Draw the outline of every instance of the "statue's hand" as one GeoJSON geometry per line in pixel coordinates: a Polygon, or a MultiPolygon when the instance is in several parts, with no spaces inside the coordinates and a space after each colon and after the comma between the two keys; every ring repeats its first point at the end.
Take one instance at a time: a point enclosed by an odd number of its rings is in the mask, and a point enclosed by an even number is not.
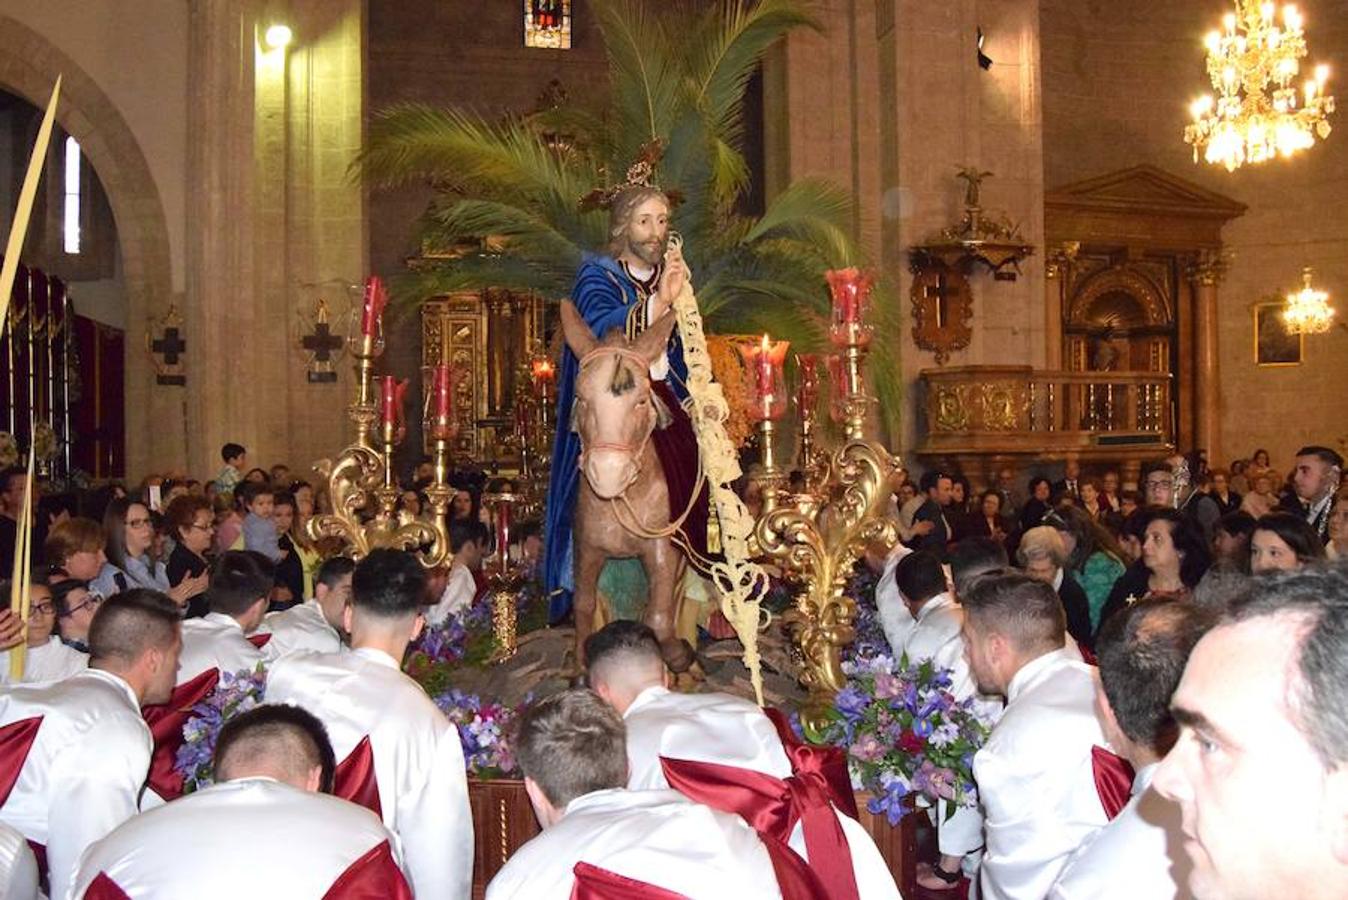
{"type": "Polygon", "coordinates": [[[667,309],[682,291],[689,278],[689,271],[679,248],[671,246],[665,256],[665,266],[660,281],[658,291],[660,304],[667,309]]]}

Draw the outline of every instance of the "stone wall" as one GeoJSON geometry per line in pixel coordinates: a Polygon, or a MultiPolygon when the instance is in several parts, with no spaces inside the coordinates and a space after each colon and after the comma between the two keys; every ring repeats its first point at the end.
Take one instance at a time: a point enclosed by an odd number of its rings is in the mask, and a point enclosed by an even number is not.
{"type": "MultiPolygon", "coordinates": [[[[1140,163],[1150,163],[1249,205],[1249,212],[1226,227],[1223,238],[1234,256],[1219,291],[1219,331],[1223,462],[1266,446],[1278,468],[1289,469],[1297,446],[1312,442],[1341,446],[1348,438],[1348,393],[1343,387],[1348,370],[1348,330],[1337,326],[1330,334],[1306,337],[1303,364],[1285,368],[1258,367],[1254,363],[1252,303],[1298,286],[1302,266],[1314,266],[1319,287],[1329,290],[1343,322],[1348,301],[1348,128],[1342,109],[1332,120],[1335,128],[1328,140],[1293,159],[1245,167],[1233,173],[1192,160],[1191,148],[1181,140],[1190,100],[1207,89],[1201,35],[1218,26],[1223,5],[1176,3],[1171,0],[1130,0],[1127,16],[1108,0],[1043,0],[1040,13],[1044,76],[1044,182],[1049,188],[1140,163]]],[[[1342,1],[1307,0],[1298,4],[1305,17],[1311,64],[1325,60],[1336,66],[1329,85],[1340,98],[1348,97],[1348,21],[1342,1]]]]}

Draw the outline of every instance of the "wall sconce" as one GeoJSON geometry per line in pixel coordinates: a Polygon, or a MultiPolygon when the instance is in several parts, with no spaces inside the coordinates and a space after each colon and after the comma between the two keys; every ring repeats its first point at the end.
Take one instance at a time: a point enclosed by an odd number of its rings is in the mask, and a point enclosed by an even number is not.
{"type": "Polygon", "coordinates": [[[268,26],[264,33],[264,43],[268,49],[273,50],[281,49],[289,45],[293,38],[293,33],[290,27],[281,22],[274,22],[268,26]]]}
{"type": "Polygon", "coordinates": [[[981,27],[976,27],[976,56],[978,65],[984,70],[988,70],[993,63],[992,59],[984,53],[984,48],[986,36],[981,27]]]}

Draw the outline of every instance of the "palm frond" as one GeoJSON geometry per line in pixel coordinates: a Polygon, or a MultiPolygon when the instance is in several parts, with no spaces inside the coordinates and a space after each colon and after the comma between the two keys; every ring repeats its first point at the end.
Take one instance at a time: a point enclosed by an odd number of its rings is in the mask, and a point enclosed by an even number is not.
{"type": "Polygon", "coordinates": [[[615,141],[614,175],[620,175],[636,157],[638,148],[650,141],[667,139],[683,105],[679,69],[671,55],[672,47],[651,8],[658,5],[638,0],[594,0],[593,5],[609,59],[615,141]]]}
{"type": "Polygon", "coordinates": [[[537,292],[546,297],[564,297],[569,293],[575,270],[552,270],[516,257],[482,254],[445,261],[432,267],[413,270],[397,276],[390,281],[390,294],[394,305],[401,307],[414,306],[430,299],[460,292],[494,287],[521,292],[537,292]]]}
{"type": "Polygon", "coordinates": [[[448,247],[462,240],[488,235],[504,240],[512,255],[531,260],[555,260],[560,265],[575,268],[581,261],[583,250],[574,240],[558,231],[546,220],[521,207],[490,200],[460,199],[449,205],[433,210],[430,216],[443,246],[448,247]]]}

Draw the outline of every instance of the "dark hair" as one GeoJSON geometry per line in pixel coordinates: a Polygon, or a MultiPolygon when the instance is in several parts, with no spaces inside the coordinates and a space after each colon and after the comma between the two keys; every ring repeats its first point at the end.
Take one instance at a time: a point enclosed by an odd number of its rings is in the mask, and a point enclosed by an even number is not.
{"type": "Polygon", "coordinates": [[[267,471],[259,467],[253,467],[244,476],[245,481],[253,481],[252,475],[256,474],[261,475],[262,479],[258,483],[270,485],[270,476],[267,471]]]}
{"type": "Polygon", "coordinates": [[[419,562],[408,552],[385,548],[371,550],[354,568],[352,587],[352,607],[381,617],[398,618],[414,615],[420,611],[425,602],[426,574],[419,562]]]}
{"type": "Polygon", "coordinates": [[[27,470],[25,467],[15,465],[0,469],[0,492],[7,493],[10,489],[10,484],[13,479],[17,477],[27,477],[27,470]]]}
{"type": "Polygon", "coordinates": [[[922,493],[928,493],[933,489],[937,487],[940,479],[944,478],[953,480],[949,474],[938,470],[931,470],[923,473],[919,485],[922,493]]]}
{"type": "Polygon", "coordinates": [[[448,533],[451,550],[456,553],[462,548],[465,543],[474,542],[484,544],[488,538],[485,527],[482,523],[474,519],[459,519],[450,521],[448,525],[448,533]]]}
{"type": "Polygon", "coordinates": [[[248,765],[266,762],[299,778],[315,766],[321,769],[320,791],[327,794],[332,792],[336,764],[335,754],[326,729],[320,720],[307,710],[295,705],[273,703],[258,706],[228,718],[219,731],[213,756],[213,764],[218,780],[226,780],[225,770],[229,767],[230,757],[242,757],[234,765],[248,765]]]}
{"type": "Polygon", "coordinates": [[[132,665],[151,649],[168,650],[179,636],[180,610],[171,599],[159,591],[137,588],[107,598],[99,607],[91,622],[87,641],[89,648],[91,668],[101,668],[105,660],[115,658],[127,665],[132,665]]]}
{"type": "Polygon", "coordinates": [[[1029,479],[1028,488],[1029,493],[1032,499],[1038,486],[1041,483],[1050,487],[1051,492],[1051,483],[1049,479],[1043,476],[1035,476],[1029,479]]]}
{"type": "Polygon", "coordinates": [[[1256,521],[1254,517],[1246,512],[1238,510],[1224,515],[1218,522],[1215,528],[1233,537],[1241,537],[1248,541],[1256,528],[1256,521]]]}
{"type": "Polygon", "coordinates": [[[1294,617],[1303,623],[1294,653],[1297,676],[1289,687],[1292,702],[1288,703],[1296,723],[1328,771],[1348,763],[1348,570],[1338,567],[1330,569],[1309,569],[1253,580],[1248,598],[1234,606],[1226,621],[1239,623],[1263,618],[1294,617]]]}
{"type": "Polygon", "coordinates": [[[260,496],[269,495],[274,496],[275,492],[270,483],[249,481],[244,480],[235,486],[235,498],[237,504],[242,504],[245,508],[252,505],[260,496]]]}
{"type": "Polygon", "coordinates": [[[1156,521],[1164,521],[1170,524],[1170,535],[1177,552],[1181,554],[1180,579],[1185,586],[1192,588],[1197,585],[1211,564],[1211,552],[1199,527],[1189,520],[1180,511],[1164,507],[1151,507],[1148,525],[1156,521]]]}
{"type": "Polygon", "coordinates": [[[290,491],[277,489],[273,491],[274,506],[290,506],[292,509],[296,507],[296,503],[294,495],[290,491]]]}
{"type": "Polygon", "coordinates": [[[258,600],[265,600],[275,582],[275,565],[267,557],[255,551],[241,550],[231,550],[222,554],[216,562],[211,575],[208,596],[210,611],[236,617],[245,614],[258,600]]]}
{"type": "Polygon", "coordinates": [[[1120,729],[1130,740],[1149,748],[1160,757],[1168,753],[1177,738],[1177,725],[1170,712],[1170,700],[1178,686],[1188,658],[1194,646],[1213,623],[1213,615],[1197,605],[1157,599],[1143,599],[1123,608],[1104,622],[1096,638],[1095,647],[1102,687],[1120,729]]]}
{"type": "Polygon", "coordinates": [[[170,502],[165,512],[165,516],[174,535],[184,534],[193,525],[198,512],[205,512],[213,514],[212,504],[203,497],[188,494],[176,497],[170,502]]]}
{"type": "Polygon", "coordinates": [[[985,500],[990,496],[997,498],[999,507],[998,515],[1002,515],[1004,504],[1002,494],[996,490],[991,489],[983,491],[980,495],[978,499],[980,507],[979,514],[981,514],[981,507],[985,500]]]}
{"type": "Polygon", "coordinates": [[[583,647],[587,668],[592,671],[610,662],[636,659],[663,666],[663,660],[659,641],[653,629],[640,621],[616,619],[590,635],[586,640],[583,647]]]}
{"type": "Polygon", "coordinates": [[[113,498],[108,504],[103,517],[103,528],[106,539],[105,554],[108,560],[117,568],[125,571],[127,557],[125,533],[127,516],[131,507],[137,505],[148,508],[142,501],[129,497],[113,498]]]}
{"type": "Polygon", "coordinates": [[[1145,539],[1145,533],[1147,528],[1159,507],[1139,506],[1124,519],[1120,528],[1120,535],[1128,537],[1132,537],[1140,542],[1145,539]]]}
{"type": "Polygon", "coordinates": [[[1166,459],[1152,461],[1142,466],[1139,477],[1139,483],[1145,485],[1146,481],[1150,474],[1157,472],[1162,472],[1173,476],[1175,473],[1175,467],[1166,459]]]}
{"type": "Polygon", "coordinates": [[[1314,456],[1328,465],[1342,469],[1344,464],[1343,457],[1337,452],[1327,447],[1316,445],[1309,445],[1298,450],[1295,456],[1314,456]]]}
{"type": "Polygon", "coordinates": [[[1143,506],[1143,498],[1140,492],[1136,490],[1121,490],[1119,493],[1119,499],[1121,504],[1124,502],[1130,502],[1139,507],[1143,506]]]}
{"type": "Polygon", "coordinates": [[[76,590],[89,590],[89,582],[81,579],[66,578],[50,585],[54,604],[58,618],[70,616],[69,596],[76,590]]]}
{"type": "Polygon", "coordinates": [[[520,523],[514,530],[513,535],[518,543],[523,543],[530,538],[537,537],[542,540],[542,526],[540,522],[536,520],[530,520],[520,523]]]}
{"type": "Polygon", "coordinates": [[[1274,534],[1294,552],[1299,562],[1304,563],[1322,560],[1326,557],[1325,549],[1317,534],[1304,519],[1291,513],[1283,511],[1275,511],[1262,516],[1255,522],[1253,532],[1266,531],[1274,534]]]}
{"type": "Polygon", "coordinates": [[[967,616],[980,625],[1007,637],[1023,652],[1059,650],[1065,643],[1066,625],[1064,609],[1053,586],[1012,569],[1000,569],[974,578],[959,598],[967,616]]]}
{"type": "Polygon", "coordinates": [[[314,585],[321,584],[332,590],[342,579],[353,574],[356,564],[351,558],[343,556],[334,556],[324,561],[319,567],[314,577],[314,585]]]}
{"type": "Polygon", "coordinates": [[[949,554],[952,578],[957,596],[963,597],[971,580],[986,573],[996,570],[1005,569],[1010,562],[1005,546],[992,538],[979,536],[965,538],[954,545],[949,554]]]}
{"type": "Polygon", "coordinates": [[[1067,561],[1066,568],[1073,571],[1082,571],[1090,557],[1097,552],[1104,552],[1122,563],[1123,553],[1116,540],[1101,523],[1093,519],[1081,507],[1067,506],[1058,509],[1045,516],[1044,522],[1058,530],[1073,535],[1075,546],[1067,561]]]}
{"type": "Polygon", "coordinates": [[[221,453],[222,460],[226,463],[242,455],[246,454],[246,448],[239,444],[235,443],[227,443],[222,446],[221,453]]]}
{"type": "Polygon", "coordinates": [[[529,707],[521,714],[514,732],[515,755],[525,776],[535,782],[551,805],[560,809],[579,797],[595,791],[625,787],[628,777],[624,722],[616,711],[597,695],[587,689],[571,689],[552,696],[529,707]]]}
{"type": "Polygon", "coordinates": [[[905,555],[897,564],[894,572],[896,585],[901,594],[914,604],[923,603],[947,590],[946,577],[939,557],[929,551],[918,551],[905,555]]]}

